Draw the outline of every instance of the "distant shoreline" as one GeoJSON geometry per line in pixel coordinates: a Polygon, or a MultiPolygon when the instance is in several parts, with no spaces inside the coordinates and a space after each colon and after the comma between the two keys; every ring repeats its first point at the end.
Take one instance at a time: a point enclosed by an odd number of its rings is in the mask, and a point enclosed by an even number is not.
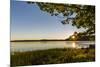
{"type": "Polygon", "coordinates": [[[65,40],[13,40],[9,42],[29,42],[40,41],[67,41],[65,40]]]}
{"type": "MultiPolygon", "coordinates": [[[[9,42],[32,42],[45,41],[75,41],[73,40],[12,40],[9,42]]],[[[78,41],[84,41],[82,40],[75,40],[78,41]]],[[[91,41],[89,40],[83,40],[86,41],[91,41]]]]}

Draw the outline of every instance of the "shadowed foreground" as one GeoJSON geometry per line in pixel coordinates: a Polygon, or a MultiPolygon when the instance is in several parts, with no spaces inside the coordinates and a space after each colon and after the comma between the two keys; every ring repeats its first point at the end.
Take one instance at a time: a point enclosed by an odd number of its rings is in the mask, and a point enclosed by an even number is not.
{"type": "Polygon", "coordinates": [[[48,64],[53,64],[66,63],[81,62],[88,62],[95,61],[95,49],[93,48],[81,49],[77,49],[65,48],[63,49],[50,49],[46,50],[36,51],[22,52],[16,52],[12,55],[11,56],[11,66],[18,66],[33,65],[48,64]]]}

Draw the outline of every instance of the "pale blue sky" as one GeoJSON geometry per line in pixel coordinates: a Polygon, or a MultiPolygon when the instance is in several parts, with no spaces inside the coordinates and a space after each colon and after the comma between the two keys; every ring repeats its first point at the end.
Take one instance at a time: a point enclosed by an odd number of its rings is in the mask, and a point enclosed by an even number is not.
{"type": "Polygon", "coordinates": [[[28,4],[24,1],[12,1],[11,4],[11,40],[23,40],[38,39],[64,39],[68,37],[74,33],[72,32],[78,31],[82,31],[85,29],[77,29],[77,28],[72,26],[69,24],[65,25],[61,24],[60,20],[62,19],[55,17],[57,16],[49,16],[51,15],[45,12],[41,11],[37,5],[33,5],[32,3],[32,5],[28,4]]]}

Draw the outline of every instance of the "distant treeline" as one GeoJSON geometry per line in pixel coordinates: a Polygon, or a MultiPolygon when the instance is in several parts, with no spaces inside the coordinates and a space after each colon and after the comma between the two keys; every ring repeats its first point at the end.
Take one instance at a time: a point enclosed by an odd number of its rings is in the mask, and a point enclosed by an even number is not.
{"type": "Polygon", "coordinates": [[[90,35],[90,34],[85,33],[87,32],[78,32],[80,33],[74,32],[72,36],[71,34],[68,38],[64,39],[46,39],[34,40],[11,40],[11,42],[33,42],[36,41],[34,42],[39,41],[95,41],[95,34],[90,35]],[[74,37],[74,38],[73,39],[73,37],[74,37]]]}
{"type": "Polygon", "coordinates": [[[36,41],[34,42],[38,41],[95,41],[95,36],[82,36],[75,39],[72,39],[71,36],[69,38],[62,40],[63,39],[59,40],[55,39],[55,40],[52,39],[52,40],[45,39],[41,40],[12,40],[9,42],[32,42],[36,41]]]}
{"type": "Polygon", "coordinates": [[[70,41],[95,41],[95,34],[93,33],[94,34],[89,34],[86,32],[78,32],[80,33],[74,32],[73,35],[69,36],[70,37],[65,40],[70,41]],[[74,37],[74,38],[73,39],[73,37],[74,37]]]}
{"type": "Polygon", "coordinates": [[[67,41],[65,40],[55,40],[57,39],[53,40],[48,40],[44,39],[42,40],[11,40],[11,42],[27,42],[38,41],[67,41]]]}

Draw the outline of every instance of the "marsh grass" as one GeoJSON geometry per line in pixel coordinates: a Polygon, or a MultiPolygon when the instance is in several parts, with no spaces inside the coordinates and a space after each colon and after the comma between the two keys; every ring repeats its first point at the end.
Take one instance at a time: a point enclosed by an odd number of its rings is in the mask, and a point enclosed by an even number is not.
{"type": "Polygon", "coordinates": [[[21,66],[30,65],[34,65],[49,64],[54,64],[67,63],[82,62],[88,62],[95,61],[95,49],[93,48],[88,49],[90,48],[87,49],[78,49],[66,48],[62,49],[64,48],[60,49],[53,49],[43,50],[35,51],[21,52],[14,52],[13,56],[12,54],[11,57],[11,66],[21,66]]]}

